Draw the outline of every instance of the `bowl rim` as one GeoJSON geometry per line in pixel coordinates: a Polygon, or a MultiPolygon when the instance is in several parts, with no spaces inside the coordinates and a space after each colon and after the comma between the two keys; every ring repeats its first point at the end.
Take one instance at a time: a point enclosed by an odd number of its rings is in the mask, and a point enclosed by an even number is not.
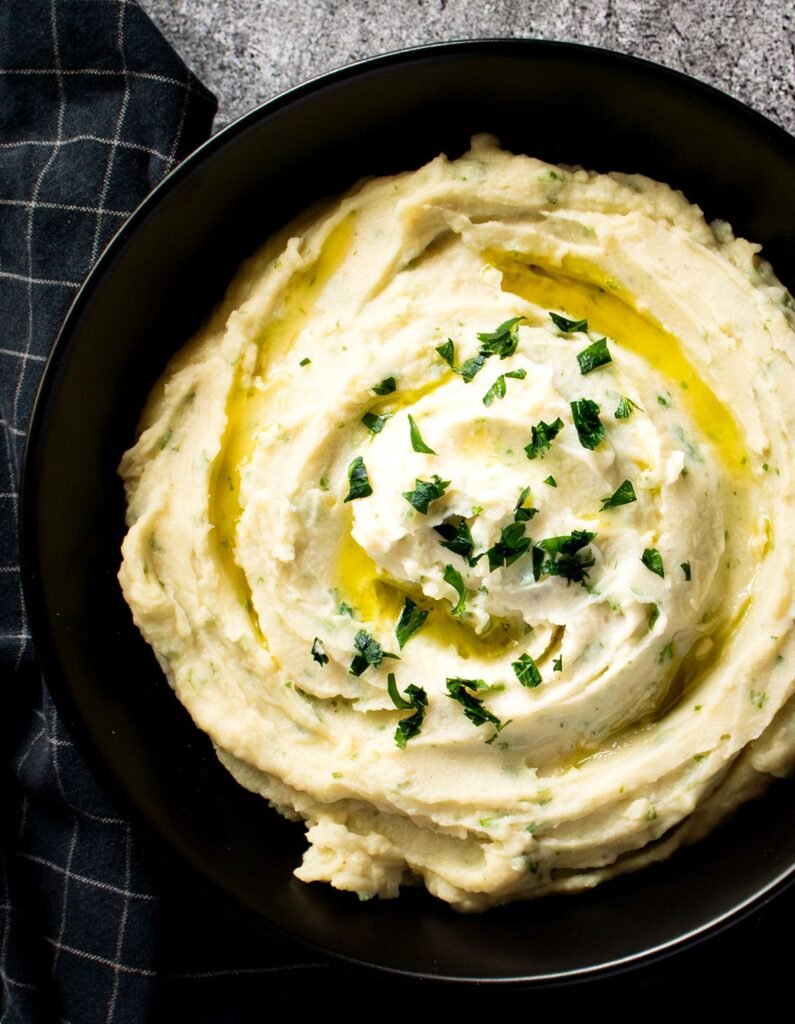
{"type": "Polygon", "coordinates": [[[340,963],[413,981],[546,988],[594,981],[654,963],[715,936],[759,910],[795,882],[795,861],[743,900],[701,924],[656,945],[593,965],[531,975],[481,976],[429,973],[368,961],[297,936],[253,910],[181,854],[138,807],[117,774],[98,749],[83,722],[81,709],[57,654],[56,645],[45,608],[43,585],[38,572],[39,552],[37,537],[38,508],[35,497],[36,465],[58,383],[57,369],[75,337],[75,328],[109,266],[153,210],[193,171],[250,127],[308,96],[367,73],[415,62],[490,53],[523,56],[580,54],[584,59],[620,70],[625,68],[679,88],[714,105],[764,133],[774,146],[792,159],[795,173],[795,135],[722,89],[663,64],[612,49],[556,39],[496,36],[456,39],[400,48],[333,67],[277,94],[241,114],[205,140],[174,167],[144,197],[109,240],[81,284],[58,329],[41,373],[31,408],[21,464],[17,531],[23,596],[34,652],[44,681],[79,754],[101,788],[138,829],[163,866],[184,876],[217,906],[259,930],[301,950],[308,950],[340,963]]]}

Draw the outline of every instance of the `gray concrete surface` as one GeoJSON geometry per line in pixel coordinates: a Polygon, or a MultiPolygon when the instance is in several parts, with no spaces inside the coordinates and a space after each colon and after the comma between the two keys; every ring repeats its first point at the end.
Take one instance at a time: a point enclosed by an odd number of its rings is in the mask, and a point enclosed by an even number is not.
{"type": "Polygon", "coordinates": [[[582,42],[630,53],[680,70],[712,84],[756,108],[791,131],[795,131],[795,4],[790,0],[492,0],[348,0],[141,0],[143,6],[191,67],[220,99],[216,129],[273,95],[328,70],[360,58],[418,43],[487,36],[526,36],[582,42]]]}

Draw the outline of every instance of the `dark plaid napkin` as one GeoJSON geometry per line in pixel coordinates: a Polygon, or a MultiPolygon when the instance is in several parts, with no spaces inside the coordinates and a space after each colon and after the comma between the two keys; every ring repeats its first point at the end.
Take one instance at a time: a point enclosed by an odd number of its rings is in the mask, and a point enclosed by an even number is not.
{"type": "Polygon", "coordinates": [[[136,3],[123,0],[4,0],[0,4],[0,680],[0,734],[3,768],[0,784],[0,963],[3,1024],[50,1022],[139,1022],[174,1017],[165,1006],[181,1006],[192,1021],[262,1020],[250,993],[252,980],[273,975],[271,1009],[296,974],[322,969],[245,930],[159,874],[140,849],[134,828],[111,807],[80,760],[39,677],[23,610],[16,544],[19,473],[27,423],[37,383],[59,325],[82,280],[109,239],[153,186],[210,133],[217,102],[184,65],[136,3]]]}

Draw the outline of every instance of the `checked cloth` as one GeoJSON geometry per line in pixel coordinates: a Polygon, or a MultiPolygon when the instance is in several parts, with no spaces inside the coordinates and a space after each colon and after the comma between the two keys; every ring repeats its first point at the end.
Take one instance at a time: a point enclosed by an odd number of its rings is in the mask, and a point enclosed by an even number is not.
{"type": "Polygon", "coordinates": [[[217,101],[188,70],[134,0],[0,0],[0,676],[3,690],[0,699],[0,971],[3,1024],[84,1024],[181,1019],[195,1021],[262,1020],[247,986],[267,975],[270,1009],[289,994],[290,979],[325,970],[260,937],[180,891],[139,846],[135,829],[110,806],[69,740],[37,668],[23,609],[16,542],[19,474],[27,424],[38,382],[57,330],[81,282],[109,239],[154,185],[210,133],[217,101]],[[178,1019],[166,1006],[180,1006],[178,1019]]]}

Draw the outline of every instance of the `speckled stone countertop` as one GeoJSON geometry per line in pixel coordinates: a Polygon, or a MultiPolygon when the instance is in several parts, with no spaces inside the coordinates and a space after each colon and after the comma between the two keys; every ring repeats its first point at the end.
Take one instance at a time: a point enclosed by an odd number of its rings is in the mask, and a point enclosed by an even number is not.
{"type": "Polygon", "coordinates": [[[795,7],[790,0],[390,0],[183,0],[142,0],[142,4],[191,68],[220,99],[216,129],[270,97],[326,71],[355,60],[411,45],[463,38],[521,36],[573,41],[625,52],[660,63],[718,87],[795,132],[795,7]]]}

